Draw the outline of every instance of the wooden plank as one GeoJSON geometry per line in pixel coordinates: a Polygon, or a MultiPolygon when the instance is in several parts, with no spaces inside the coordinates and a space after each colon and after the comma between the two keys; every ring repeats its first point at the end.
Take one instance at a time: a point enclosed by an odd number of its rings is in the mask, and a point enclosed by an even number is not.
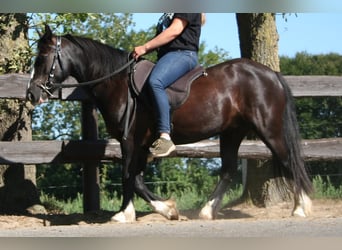
{"type": "Polygon", "coordinates": [[[12,99],[10,98],[25,99],[26,97],[26,90],[29,79],[29,75],[25,74],[7,74],[3,75],[0,75],[0,98],[7,98],[12,99]]]}
{"type": "MultiPolygon", "coordinates": [[[[315,97],[322,96],[342,96],[342,76],[284,76],[289,85],[295,97],[315,97]]],[[[15,98],[22,99],[26,98],[26,90],[27,84],[29,80],[29,75],[21,74],[7,74],[5,75],[0,75],[0,98],[15,98]]],[[[67,88],[62,90],[61,97],[62,100],[84,100],[88,98],[84,91],[79,88],[67,88]]],[[[72,84],[76,82],[76,80],[72,78],[68,78],[64,83],[68,83],[72,84]]]]}
{"type": "Polygon", "coordinates": [[[294,97],[301,97],[322,96],[342,96],[342,76],[284,76],[293,93],[294,97]]]}
{"type": "Polygon", "coordinates": [[[302,144],[304,153],[304,157],[306,161],[319,161],[323,160],[330,161],[342,160],[342,138],[329,138],[325,139],[305,140],[303,140],[302,144]]]}
{"type": "MultiPolygon", "coordinates": [[[[342,138],[326,138],[328,139],[304,140],[302,142],[303,152],[303,156],[306,161],[331,161],[342,160],[342,138]]],[[[169,156],[186,157],[204,158],[215,157],[219,157],[219,145],[217,140],[205,140],[200,142],[191,144],[181,145],[177,145],[177,150],[169,156]]],[[[247,159],[266,159],[270,158],[271,154],[270,150],[267,148],[263,142],[256,140],[244,140],[241,145],[239,149],[239,157],[247,159]]]]}
{"type": "MultiPolygon", "coordinates": [[[[0,76],[0,98],[17,99],[23,100],[26,99],[26,92],[30,76],[27,74],[5,74],[0,76]]],[[[59,98],[63,100],[73,101],[77,100],[78,101],[89,99],[88,95],[85,92],[82,88],[65,88],[59,93],[54,93],[55,97],[51,98],[54,99],[59,98]]],[[[69,76],[63,83],[70,84],[74,84],[78,82],[75,79],[69,76]]]]}
{"type": "MultiPolygon", "coordinates": [[[[121,152],[119,144],[116,140],[100,140],[98,141],[43,141],[21,142],[0,142],[0,164],[21,163],[28,164],[53,163],[66,163],[103,160],[111,160],[113,159],[117,161],[121,159],[121,152]]],[[[342,138],[328,138],[330,139],[307,140],[302,141],[304,158],[307,161],[331,161],[342,160],[342,138]]],[[[205,140],[193,144],[177,145],[176,150],[168,157],[212,158],[219,157],[219,145],[217,140],[205,140]]],[[[241,145],[239,151],[239,157],[249,159],[267,159],[271,156],[270,152],[262,142],[245,140],[241,145]]]]}
{"type": "Polygon", "coordinates": [[[51,164],[64,163],[69,163],[98,160],[109,160],[113,157],[121,158],[121,153],[119,145],[116,141],[98,141],[94,142],[86,141],[33,141],[31,142],[0,142],[0,164],[7,164],[19,163],[28,164],[42,164],[47,163],[51,164]]]}

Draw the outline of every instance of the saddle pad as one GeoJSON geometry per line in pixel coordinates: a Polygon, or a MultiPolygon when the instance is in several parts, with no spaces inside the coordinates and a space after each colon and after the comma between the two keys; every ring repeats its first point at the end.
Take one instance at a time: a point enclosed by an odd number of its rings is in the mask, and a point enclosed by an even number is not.
{"type": "Polygon", "coordinates": [[[201,76],[206,74],[203,67],[202,66],[198,66],[180,78],[174,83],[167,88],[166,91],[167,92],[171,109],[176,109],[182,105],[186,100],[189,97],[191,85],[193,81],[201,76]]]}
{"type": "MultiPolygon", "coordinates": [[[[171,108],[172,109],[176,109],[184,103],[189,95],[192,82],[199,77],[206,74],[205,69],[199,65],[191,71],[187,73],[176,81],[176,82],[169,86],[166,90],[171,108]]],[[[135,66],[132,87],[137,96],[140,94],[146,81],[152,70],[155,64],[147,60],[143,60],[138,62],[135,66]]]]}

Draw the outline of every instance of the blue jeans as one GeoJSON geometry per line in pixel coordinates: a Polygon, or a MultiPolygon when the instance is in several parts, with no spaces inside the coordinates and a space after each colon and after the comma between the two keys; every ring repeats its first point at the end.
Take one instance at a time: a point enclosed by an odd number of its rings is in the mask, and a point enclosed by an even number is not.
{"type": "Polygon", "coordinates": [[[193,69],[198,63],[198,59],[197,52],[186,50],[178,50],[169,52],[160,58],[153,69],[149,77],[148,83],[154,97],[154,103],[156,108],[157,118],[157,131],[160,133],[165,132],[170,134],[170,107],[167,95],[165,89],[173,83],[182,76],[193,69]]]}

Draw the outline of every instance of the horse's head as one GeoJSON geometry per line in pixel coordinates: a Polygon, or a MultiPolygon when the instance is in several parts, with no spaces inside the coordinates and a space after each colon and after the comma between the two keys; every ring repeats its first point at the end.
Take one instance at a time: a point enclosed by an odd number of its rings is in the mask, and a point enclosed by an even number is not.
{"type": "Polygon", "coordinates": [[[68,72],[70,67],[66,55],[63,59],[63,52],[62,37],[54,35],[48,25],[46,25],[44,34],[40,36],[38,43],[38,53],[34,65],[32,72],[30,81],[27,90],[27,98],[31,103],[35,104],[43,102],[53,95],[53,93],[57,88],[53,83],[60,83],[66,79],[69,74],[68,72]]]}

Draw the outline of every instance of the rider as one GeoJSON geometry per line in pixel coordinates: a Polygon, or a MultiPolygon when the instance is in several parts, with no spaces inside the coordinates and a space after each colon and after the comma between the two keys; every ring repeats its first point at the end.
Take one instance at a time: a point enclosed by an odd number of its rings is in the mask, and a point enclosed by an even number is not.
{"type": "Polygon", "coordinates": [[[154,97],[154,102],[156,106],[157,120],[157,130],[159,134],[159,138],[153,143],[150,152],[156,157],[168,156],[176,148],[171,139],[170,134],[170,108],[167,95],[165,89],[186,73],[192,70],[198,63],[198,57],[199,41],[201,30],[201,25],[204,23],[205,15],[200,13],[164,13],[159,20],[157,27],[157,32],[154,38],[142,45],[134,48],[133,57],[136,59],[156,49],[158,59],[150,75],[148,82],[152,93],[154,97]]]}

